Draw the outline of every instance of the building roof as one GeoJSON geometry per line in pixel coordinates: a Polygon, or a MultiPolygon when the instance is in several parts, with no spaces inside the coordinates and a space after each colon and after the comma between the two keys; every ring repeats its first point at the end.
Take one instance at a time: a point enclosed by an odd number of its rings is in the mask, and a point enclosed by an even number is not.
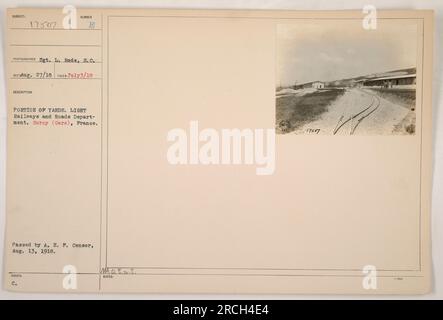
{"type": "Polygon", "coordinates": [[[367,78],[359,80],[356,82],[374,81],[379,80],[383,80],[396,79],[409,78],[416,77],[416,74],[407,74],[409,75],[404,75],[390,76],[374,78],[367,78]]]}
{"type": "Polygon", "coordinates": [[[316,83],[325,83],[321,81],[312,81],[310,82],[300,84],[296,84],[296,86],[302,86],[311,84],[316,83]]]}

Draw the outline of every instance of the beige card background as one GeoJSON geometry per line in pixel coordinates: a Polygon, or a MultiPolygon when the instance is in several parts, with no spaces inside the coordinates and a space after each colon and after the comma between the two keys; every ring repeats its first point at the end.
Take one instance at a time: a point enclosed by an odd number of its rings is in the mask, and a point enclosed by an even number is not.
{"type": "MultiPolygon", "coordinates": [[[[7,225],[5,288],[21,291],[63,291],[64,265],[76,266],[79,291],[131,292],[318,293],[423,293],[430,289],[429,229],[432,36],[432,13],[427,11],[379,12],[379,24],[416,21],[419,32],[417,76],[417,133],[412,136],[332,136],[276,135],[276,170],[272,176],[256,176],[255,166],[241,165],[210,166],[197,165],[172,166],[166,161],[167,133],[172,128],[188,128],[190,120],[198,120],[201,128],[273,128],[275,116],[276,28],[278,24],[336,19],[361,19],[361,12],[96,10],[80,10],[79,15],[93,17],[97,30],[24,30],[14,15],[25,14],[25,20],[54,20],[60,23],[63,16],[59,9],[13,9],[8,11],[8,62],[18,55],[92,55],[102,64],[91,66],[95,80],[8,80],[8,107],[10,119],[14,107],[28,105],[84,105],[97,117],[98,125],[93,127],[17,127],[8,120],[7,225]],[[13,254],[13,242],[67,243],[69,247],[52,254],[13,254]],[[362,288],[362,268],[366,265],[376,265],[379,277],[377,291],[362,288]],[[31,95],[15,95],[12,90],[33,90],[31,95]],[[88,249],[72,248],[73,244],[92,244],[88,249]]],[[[23,65],[8,63],[8,76],[18,72],[23,65]]]]}

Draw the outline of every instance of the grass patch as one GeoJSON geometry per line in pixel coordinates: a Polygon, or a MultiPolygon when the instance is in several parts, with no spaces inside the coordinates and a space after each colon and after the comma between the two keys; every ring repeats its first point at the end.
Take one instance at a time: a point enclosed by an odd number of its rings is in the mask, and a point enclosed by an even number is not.
{"type": "Polygon", "coordinates": [[[344,93],[345,89],[334,89],[320,90],[300,96],[292,95],[277,97],[276,100],[276,132],[282,134],[290,132],[295,130],[306,123],[311,122],[319,118],[321,114],[327,111],[328,105],[344,93]]]}
{"type": "Polygon", "coordinates": [[[407,115],[403,118],[401,122],[397,124],[394,128],[393,133],[398,134],[412,135],[415,134],[415,129],[416,115],[415,111],[411,110],[410,110],[407,115]]]}

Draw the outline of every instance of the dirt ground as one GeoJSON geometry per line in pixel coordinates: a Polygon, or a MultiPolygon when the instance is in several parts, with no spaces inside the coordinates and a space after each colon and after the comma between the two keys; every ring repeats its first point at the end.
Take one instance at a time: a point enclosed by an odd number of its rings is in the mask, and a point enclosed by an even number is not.
{"type": "MultiPolygon", "coordinates": [[[[395,103],[392,98],[388,100],[380,96],[377,92],[368,89],[348,88],[344,93],[330,100],[330,102],[323,106],[321,110],[317,109],[316,115],[309,120],[303,122],[299,122],[297,126],[291,128],[291,133],[296,134],[306,134],[347,135],[351,134],[358,135],[379,135],[402,134],[413,134],[415,130],[415,111],[410,108],[405,107],[404,103],[395,103]],[[363,115],[366,117],[352,117],[357,114],[363,115]]],[[[293,117],[297,117],[296,113],[293,117]]]]}

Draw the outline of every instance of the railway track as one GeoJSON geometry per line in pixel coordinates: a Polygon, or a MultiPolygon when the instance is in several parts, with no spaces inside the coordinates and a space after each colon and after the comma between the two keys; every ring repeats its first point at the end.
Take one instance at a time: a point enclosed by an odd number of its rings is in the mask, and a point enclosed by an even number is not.
{"type": "Polygon", "coordinates": [[[353,135],[360,123],[378,109],[380,105],[380,100],[378,96],[364,91],[367,94],[371,95],[372,99],[370,104],[357,113],[349,116],[344,121],[345,117],[344,114],[340,117],[333,131],[334,135],[338,133],[346,124],[350,123],[350,130],[348,134],[353,135]]]}

